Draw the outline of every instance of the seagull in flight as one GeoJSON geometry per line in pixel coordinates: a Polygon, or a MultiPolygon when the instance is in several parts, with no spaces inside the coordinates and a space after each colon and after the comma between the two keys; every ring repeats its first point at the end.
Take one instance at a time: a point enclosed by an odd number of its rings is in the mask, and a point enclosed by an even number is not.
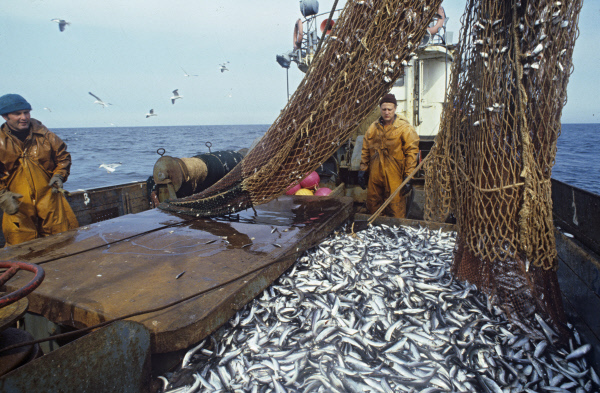
{"type": "Polygon", "coordinates": [[[183,70],[185,78],[186,77],[192,77],[196,76],[194,77],[200,76],[195,74],[192,75],[188,74],[181,66],[182,71],[183,70]]]}
{"type": "Polygon", "coordinates": [[[99,168],[102,168],[106,169],[107,173],[111,173],[115,171],[117,167],[121,166],[121,165],[120,161],[119,163],[108,164],[104,164],[104,163],[99,166],[99,168]]]}
{"type": "Polygon", "coordinates": [[[94,103],[101,105],[104,108],[109,105],[113,105],[112,104],[103,102],[99,97],[90,92],[89,93],[90,95],[96,99],[96,101],[94,103]]]}
{"type": "Polygon", "coordinates": [[[59,29],[62,33],[65,29],[66,25],[70,25],[70,23],[62,19],[56,18],[51,20],[52,21],[58,23],[59,29]]]}
{"type": "Polygon", "coordinates": [[[149,113],[147,115],[146,113],[146,118],[153,116],[157,116],[157,114],[155,114],[153,109],[150,109],[149,113]]]}
{"type": "Polygon", "coordinates": [[[173,105],[177,99],[180,99],[184,97],[180,95],[179,96],[178,89],[175,89],[173,92],[173,97],[172,95],[171,100],[173,105]]]}
{"type": "Polygon", "coordinates": [[[48,110],[46,111],[52,112],[50,108],[46,107],[42,108],[46,110],[48,110]]]}
{"type": "Polygon", "coordinates": [[[230,62],[228,60],[227,62],[220,64],[220,70],[222,74],[225,71],[229,71],[226,65],[230,62]]]}

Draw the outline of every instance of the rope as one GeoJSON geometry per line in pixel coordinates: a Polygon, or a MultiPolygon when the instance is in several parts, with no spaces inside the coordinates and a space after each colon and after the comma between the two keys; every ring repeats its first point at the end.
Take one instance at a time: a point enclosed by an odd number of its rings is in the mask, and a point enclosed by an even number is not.
{"type": "MultiPolygon", "coordinates": [[[[48,341],[76,336],[108,325],[114,322],[131,318],[141,315],[148,314],[164,310],[202,295],[209,292],[223,287],[266,268],[281,262],[281,260],[292,256],[298,254],[298,252],[292,252],[284,255],[273,261],[249,271],[236,277],[219,284],[183,298],[172,302],[152,309],[140,311],[123,316],[111,319],[107,321],[91,326],[79,329],[74,331],[51,336],[47,338],[14,344],[0,349],[0,353],[24,346],[37,344],[48,341]]],[[[307,248],[307,249],[314,246],[314,244],[307,248]]]]}
{"type": "Polygon", "coordinates": [[[526,115],[527,103],[527,93],[523,83],[523,65],[521,60],[525,57],[521,54],[520,45],[520,38],[517,32],[519,23],[517,16],[517,7],[514,7],[512,14],[512,24],[513,46],[516,60],[515,64],[517,75],[516,81],[518,85],[517,104],[517,118],[521,122],[520,133],[522,148],[522,170],[520,175],[524,180],[523,200],[519,214],[520,239],[521,247],[529,259],[533,259],[530,238],[530,233],[531,205],[533,192],[531,166],[532,168],[531,147],[526,115]]]}
{"type": "Polygon", "coordinates": [[[332,156],[375,107],[380,99],[404,72],[403,63],[409,60],[427,31],[427,26],[441,4],[440,0],[394,0],[347,1],[333,29],[333,33],[325,40],[326,30],[317,56],[313,60],[307,73],[284,109],[255,148],[248,152],[240,164],[219,182],[195,195],[161,204],[159,208],[200,217],[211,217],[237,212],[250,206],[266,203],[284,193],[291,183],[304,177],[332,156]]]}
{"type": "MultiPolygon", "coordinates": [[[[465,182],[474,189],[478,191],[486,193],[489,192],[497,192],[505,190],[512,188],[517,188],[525,185],[525,183],[523,182],[514,183],[506,185],[493,188],[484,188],[475,184],[471,178],[464,172],[464,168],[460,167],[458,169],[462,175],[466,178],[465,182]]],[[[547,184],[551,183],[551,178],[543,179],[538,180],[537,184],[547,183],[547,184]]],[[[450,157],[446,157],[447,160],[455,164],[455,161],[450,157]]],[[[435,154],[430,153],[427,157],[431,155],[435,156],[435,154]]]]}
{"type": "Polygon", "coordinates": [[[323,32],[318,43],[315,53],[315,57],[317,56],[319,52],[323,42],[328,30],[329,24],[332,19],[335,10],[338,2],[338,0],[335,0],[335,1],[331,10],[328,18],[323,32]]]}
{"type": "Polygon", "coordinates": [[[530,324],[533,313],[547,314],[549,321],[560,322],[563,310],[555,272],[558,262],[552,212],[551,175],[556,153],[556,142],[561,129],[560,116],[566,100],[567,86],[572,67],[573,48],[578,34],[577,26],[583,0],[564,2],[549,0],[527,1],[468,0],[461,22],[462,26],[447,98],[434,147],[429,154],[435,156],[426,167],[426,219],[440,219],[451,212],[457,219],[457,244],[452,270],[457,279],[473,283],[485,293],[498,298],[498,303],[513,320],[518,316],[520,327],[530,324]]]}

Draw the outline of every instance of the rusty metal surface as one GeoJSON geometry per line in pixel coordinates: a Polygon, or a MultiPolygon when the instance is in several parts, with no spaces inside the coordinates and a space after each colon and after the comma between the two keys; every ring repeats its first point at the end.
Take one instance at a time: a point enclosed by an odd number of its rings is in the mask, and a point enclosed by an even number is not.
{"type": "Polygon", "coordinates": [[[119,321],[85,336],[50,353],[18,368],[0,378],[0,392],[59,392],[63,393],[96,392],[113,392],[132,393],[147,392],[150,379],[149,349],[150,341],[149,332],[140,324],[129,321],[119,321]]]}
{"type": "MultiPolygon", "coordinates": [[[[30,361],[39,355],[39,346],[35,344],[21,347],[6,351],[0,353],[0,376],[5,374],[30,361]]],[[[5,348],[13,344],[29,342],[34,340],[33,336],[27,332],[23,330],[15,328],[8,328],[0,333],[0,348],[5,348]]]]}
{"type": "MultiPolygon", "coordinates": [[[[350,217],[352,202],[350,198],[323,198],[287,196],[258,207],[255,214],[251,209],[235,216],[238,221],[211,219],[192,219],[157,210],[122,217],[71,231],[54,244],[41,239],[26,243],[27,247],[0,251],[0,259],[22,257],[44,265],[48,278],[30,297],[30,311],[41,314],[55,322],[77,327],[88,326],[113,318],[168,304],[206,290],[204,295],[159,312],[134,317],[152,332],[152,352],[168,352],[184,348],[198,341],[226,321],[237,310],[259,293],[285,270],[300,254],[350,217]]],[[[18,275],[8,284],[19,285],[18,275]]]]}
{"type": "Polygon", "coordinates": [[[569,238],[560,232],[556,231],[556,241],[559,264],[557,274],[562,296],[564,308],[569,320],[583,336],[586,342],[591,344],[593,348],[591,358],[592,363],[596,370],[600,369],[600,314],[598,310],[600,306],[600,257],[583,246],[577,240],[569,238]]]}
{"type": "Polygon", "coordinates": [[[600,222],[600,196],[559,181],[552,179],[552,191],[553,213],[556,222],[563,230],[572,234],[582,243],[587,247],[596,253],[600,255],[600,227],[597,222],[600,222]]]}
{"type": "Polygon", "coordinates": [[[116,209],[118,216],[126,214],[133,214],[150,209],[149,198],[150,193],[148,189],[147,181],[122,184],[112,186],[72,192],[67,199],[76,216],[80,226],[86,225],[106,219],[107,216],[113,216],[116,209]]]}
{"type": "Polygon", "coordinates": [[[183,183],[187,180],[187,170],[182,160],[178,158],[169,156],[161,156],[154,165],[153,172],[153,177],[157,185],[158,184],[166,184],[170,181],[177,192],[183,183]]]}

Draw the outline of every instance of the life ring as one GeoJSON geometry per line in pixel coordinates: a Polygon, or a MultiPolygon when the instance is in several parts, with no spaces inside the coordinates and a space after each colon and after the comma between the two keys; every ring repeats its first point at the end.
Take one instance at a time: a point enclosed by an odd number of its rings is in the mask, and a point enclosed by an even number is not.
{"type": "Polygon", "coordinates": [[[293,45],[294,49],[300,49],[302,44],[303,36],[303,27],[301,19],[298,19],[294,27],[293,40],[293,45]]]}
{"type": "Polygon", "coordinates": [[[443,27],[446,17],[444,9],[440,6],[438,9],[437,14],[438,18],[437,21],[434,26],[430,27],[427,28],[430,34],[433,35],[437,34],[440,28],[443,27]]]}
{"type": "Polygon", "coordinates": [[[321,34],[325,29],[327,25],[328,27],[328,29],[326,33],[328,36],[332,31],[333,27],[335,24],[335,20],[331,19],[332,20],[327,19],[325,19],[321,22],[320,27],[321,34]],[[329,20],[329,24],[327,24],[327,21],[329,20]]]}

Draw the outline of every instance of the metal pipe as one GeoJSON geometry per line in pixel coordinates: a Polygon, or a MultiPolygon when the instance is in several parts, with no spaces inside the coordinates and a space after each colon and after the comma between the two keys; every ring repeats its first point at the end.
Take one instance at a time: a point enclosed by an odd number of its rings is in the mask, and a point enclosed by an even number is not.
{"type": "Polygon", "coordinates": [[[315,59],[318,54],[328,30],[327,27],[329,27],[330,21],[331,21],[338,2],[338,0],[335,0],[335,1],[332,8],[328,18],[324,29],[321,37],[317,46],[317,48],[315,52],[315,59]]]}

